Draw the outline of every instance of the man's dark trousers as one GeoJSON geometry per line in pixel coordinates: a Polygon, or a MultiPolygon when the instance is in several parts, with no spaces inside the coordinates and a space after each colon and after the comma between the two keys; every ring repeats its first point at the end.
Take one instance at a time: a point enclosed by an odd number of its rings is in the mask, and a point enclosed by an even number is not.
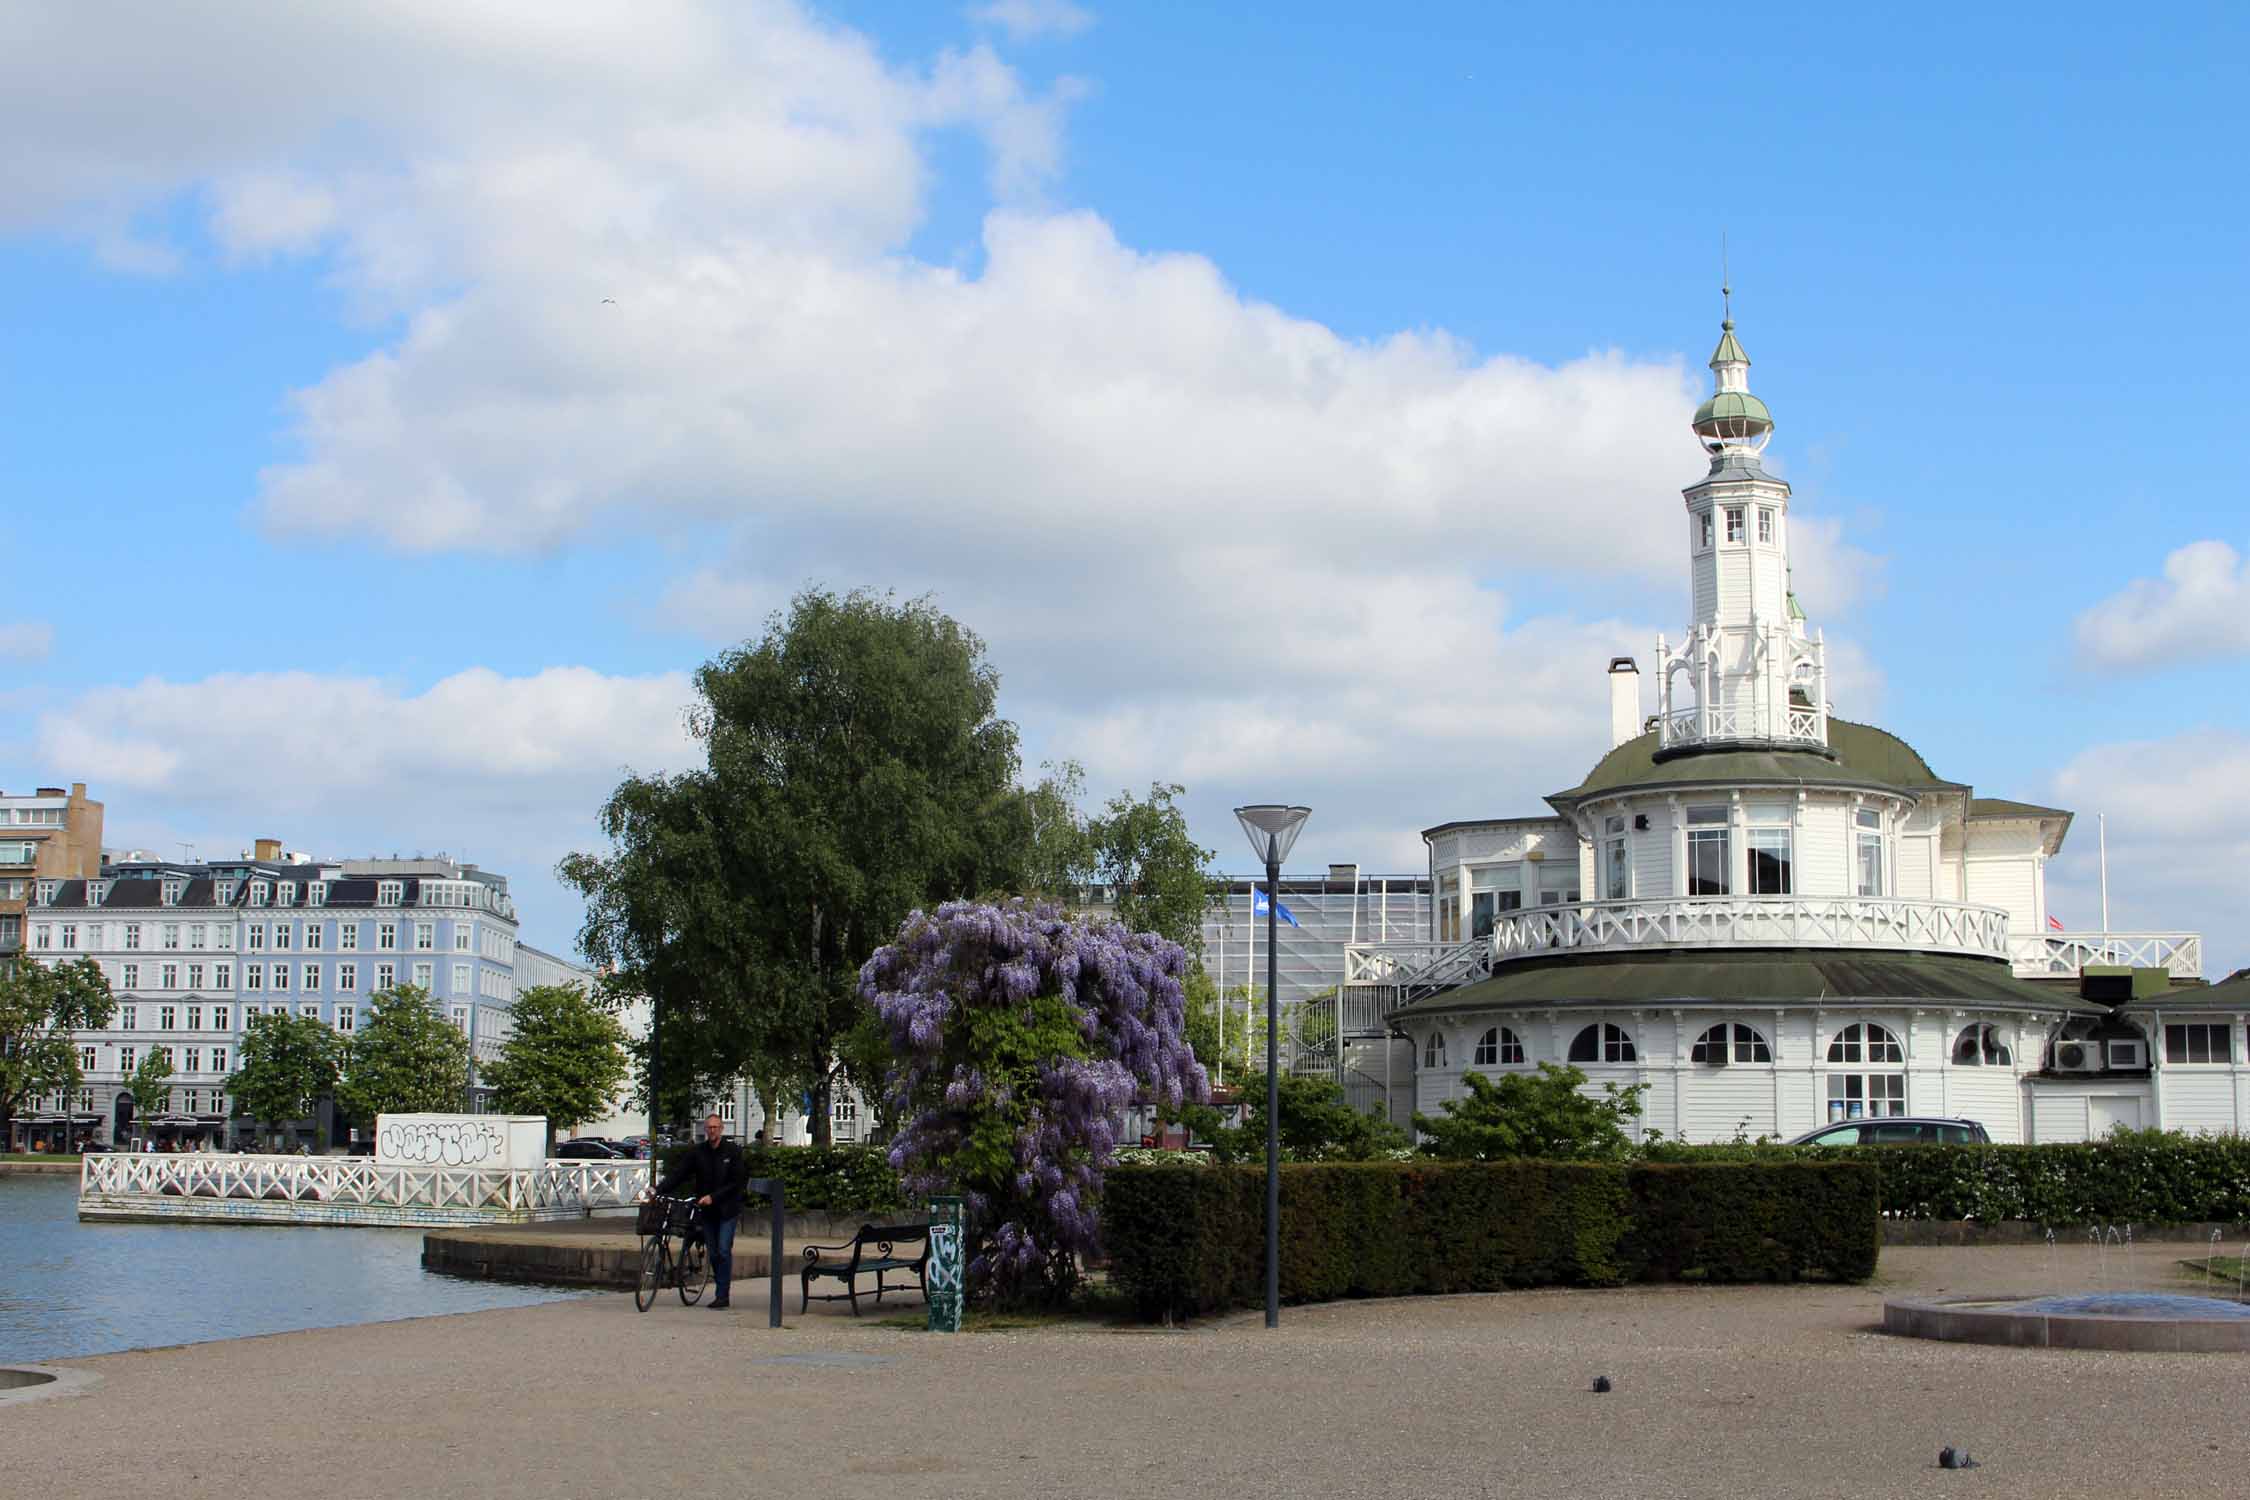
{"type": "Polygon", "coordinates": [[[732,1274],[732,1251],[741,1216],[735,1214],[715,1221],[707,1220],[705,1226],[705,1238],[716,1288],[715,1304],[723,1304],[729,1302],[729,1291],[732,1274]]]}

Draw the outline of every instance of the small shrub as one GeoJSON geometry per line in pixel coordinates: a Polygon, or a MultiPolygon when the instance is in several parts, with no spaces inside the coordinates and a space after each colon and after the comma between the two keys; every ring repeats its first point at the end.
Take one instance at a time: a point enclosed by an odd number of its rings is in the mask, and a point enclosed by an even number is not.
{"type": "MultiPolygon", "coordinates": [[[[807,1147],[767,1147],[744,1148],[747,1175],[753,1179],[781,1179],[787,1211],[842,1214],[891,1212],[908,1206],[897,1174],[879,1148],[855,1146],[807,1147]]],[[[694,1148],[680,1145],[664,1151],[658,1181],[694,1148]]],[[[754,1203],[749,1212],[760,1211],[754,1203]]]]}

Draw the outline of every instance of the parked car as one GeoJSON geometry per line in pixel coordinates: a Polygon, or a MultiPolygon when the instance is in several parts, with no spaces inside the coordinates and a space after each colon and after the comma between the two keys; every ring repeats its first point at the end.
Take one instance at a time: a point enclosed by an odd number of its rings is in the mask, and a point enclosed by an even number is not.
{"type": "Polygon", "coordinates": [[[554,1152],[555,1158],[578,1160],[610,1160],[631,1158],[632,1152],[602,1138],[580,1137],[558,1143],[554,1152]]]}
{"type": "Polygon", "coordinates": [[[1989,1144],[1992,1138],[1979,1122],[1958,1118],[1889,1116],[1834,1123],[1796,1137],[1785,1144],[1831,1146],[1929,1144],[1989,1144]]]}

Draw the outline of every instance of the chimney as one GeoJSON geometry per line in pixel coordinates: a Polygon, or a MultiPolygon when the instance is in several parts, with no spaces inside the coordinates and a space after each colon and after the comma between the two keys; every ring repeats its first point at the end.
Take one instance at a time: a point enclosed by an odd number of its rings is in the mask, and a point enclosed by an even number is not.
{"type": "Polygon", "coordinates": [[[254,842],[253,857],[261,861],[269,861],[278,860],[282,851],[282,842],[276,838],[255,838],[254,842]]]}
{"type": "Polygon", "coordinates": [[[60,798],[66,795],[62,788],[41,786],[36,789],[35,796],[42,798],[60,798]]]}
{"type": "Polygon", "coordinates": [[[1608,667],[1610,694],[1611,748],[1622,745],[1640,734],[1643,721],[1640,703],[1640,683],[1637,665],[1632,657],[1614,657],[1608,667]]]}

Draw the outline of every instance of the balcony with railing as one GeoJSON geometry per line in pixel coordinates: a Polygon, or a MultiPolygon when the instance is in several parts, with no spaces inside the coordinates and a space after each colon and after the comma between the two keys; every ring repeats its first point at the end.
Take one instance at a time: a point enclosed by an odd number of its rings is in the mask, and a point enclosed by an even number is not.
{"type": "Polygon", "coordinates": [[[2075,977],[2090,965],[2165,969],[2173,979],[2196,979],[2202,976],[2201,936],[2194,933],[2053,931],[2010,938],[2010,956],[2017,977],[2034,978],[2075,977]]]}
{"type": "Polygon", "coordinates": [[[1794,703],[1768,723],[1765,715],[1744,707],[1714,704],[1672,709],[1659,716],[1660,748],[1670,749],[1702,744],[1753,741],[1820,748],[1826,746],[1827,738],[1824,712],[1794,703]]]}

